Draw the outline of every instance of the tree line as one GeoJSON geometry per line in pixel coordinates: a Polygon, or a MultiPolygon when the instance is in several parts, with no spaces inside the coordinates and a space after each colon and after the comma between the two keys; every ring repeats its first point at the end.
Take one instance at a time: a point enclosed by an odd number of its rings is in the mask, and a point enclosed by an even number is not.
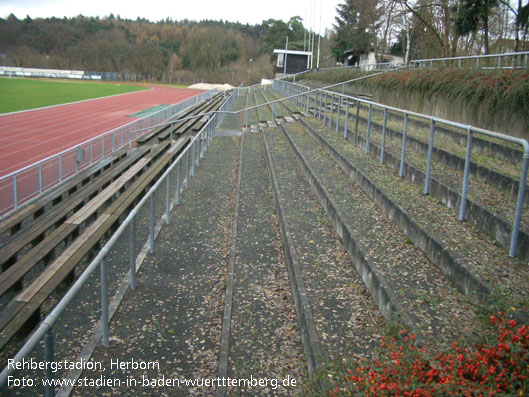
{"type": "Polygon", "coordinates": [[[19,19],[12,15],[0,21],[0,56],[3,65],[55,69],[115,72],[123,79],[149,80],[185,84],[200,82],[225,82],[235,85],[257,81],[262,77],[273,77],[271,57],[274,48],[284,48],[286,36],[289,36],[289,49],[304,49],[304,28],[300,17],[293,17],[287,22],[271,19],[255,25],[243,24],[236,22],[204,20],[199,22],[184,20],[175,22],[171,19],[155,22],[140,18],[131,20],[112,15],[106,17],[36,18],[19,19]]]}
{"type": "Polygon", "coordinates": [[[347,0],[338,6],[335,29],[332,34],[333,44],[333,53],[338,61],[343,62],[348,55],[352,56],[352,62],[358,62],[359,56],[373,50],[380,62],[384,53],[403,56],[406,62],[412,59],[417,59],[525,51],[529,50],[528,34],[529,22],[529,0],[347,0]]]}

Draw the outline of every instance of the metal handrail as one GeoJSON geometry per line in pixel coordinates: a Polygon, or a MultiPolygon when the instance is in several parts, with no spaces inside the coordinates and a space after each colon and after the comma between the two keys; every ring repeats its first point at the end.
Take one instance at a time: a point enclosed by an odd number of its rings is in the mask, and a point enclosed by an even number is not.
{"type": "Polygon", "coordinates": [[[313,71],[312,69],[308,69],[306,70],[292,74],[288,74],[275,79],[276,80],[282,80],[287,78],[294,77],[294,78],[297,76],[313,71]]]}
{"type": "MultiPolygon", "coordinates": [[[[194,167],[199,165],[200,161],[211,141],[216,128],[222,120],[214,114],[196,135],[189,144],[128,215],[113,235],[87,267],[60,301],[39,325],[39,326],[14,357],[10,365],[5,366],[0,375],[0,387],[5,386],[9,376],[15,371],[14,366],[30,354],[40,341],[44,338],[47,350],[54,351],[48,347],[54,344],[54,338],[53,327],[62,313],[90,277],[97,267],[101,267],[101,321],[103,345],[107,346],[109,341],[108,299],[106,281],[106,267],[104,263],[105,257],[130,225],[135,232],[135,217],[149,199],[151,203],[150,218],[150,230],[149,234],[150,252],[154,253],[154,200],[155,194],[164,180],[170,185],[170,173],[178,166],[180,170],[185,156],[186,178],[182,179],[179,171],[178,175],[175,200],[171,200],[169,189],[167,190],[166,201],[165,221],[169,223],[170,203],[175,202],[179,204],[181,190],[188,186],[190,176],[194,176],[194,167]]],[[[129,274],[131,289],[135,289],[136,253],[130,257],[130,270],[129,274]]],[[[235,90],[223,105],[223,107],[229,108],[240,90],[235,90]]],[[[131,247],[137,237],[131,233],[131,247]]],[[[46,362],[53,362],[53,355],[46,357],[46,362]]]]}
{"type": "MultiPolygon", "coordinates": [[[[506,57],[522,57],[525,59],[524,64],[519,67],[529,67],[529,51],[524,52],[516,52],[497,54],[478,55],[468,56],[462,56],[438,58],[434,58],[410,60],[408,66],[404,63],[390,64],[392,63],[379,63],[363,65],[357,65],[339,66],[315,69],[302,72],[303,73],[314,71],[341,70],[346,69],[354,69],[367,71],[374,70],[392,70],[413,67],[421,67],[429,63],[432,67],[434,62],[440,62],[459,61],[459,67],[461,67],[463,60],[477,60],[476,66],[480,68],[480,59],[491,58],[498,58],[498,68],[502,68],[502,64],[501,60],[506,57]]],[[[275,80],[280,80],[292,76],[286,76],[275,80]]],[[[503,66],[505,68],[509,68],[511,67],[503,66]]]]}
{"type": "MultiPolygon", "coordinates": [[[[466,60],[471,60],[475,59],[479,61],[481,59],[486,58],[497,58],[500,60],[505,57],[517,57],[521,56],[525,58],[525,63],[528,67],[529,54],[529,50],[524,52],[516,52],[497,54],[476,55],[470,56],[462,56],[439,58],[422,59],[416,60],[411,60],[409,64],[418,64],[438,62],[454,61],[455,60],[459,61],[466,60]]],[[[501,67],[501,60],[498,66],[501,67]]],[[[479,62],[477,64],[479,67],[479,62]]]]}
{"type": "Polygon", "coordinates": [[[402,68],[406,66],[404,63],[398,63],[394,64],[388,63],[374,63],[376,64],[356,65],[352,65],[331,67],[315,69],[314,71],[340,70],[344,70],[345,69],[350,70],[354,70],[352,69],[367,71],[380,70],[384,70],[388,71],[402,68]]]}
{"type": "MultiPolygon", "coordinates": [[[[310,94],[316,92],[316,96],[314,100],[314,117],[316,117],[316,108],[318,104],[318,92],[320,96],[318,112],[318,118],[321,119],[323,97],[325,93],[324,124],[326,120],[327,97],[330,95],[332,99],[336,94],[342,104],[346,100],[346,116],[344,128],[344,138],[347,134],[347,128],[349,105],[350,100],[356,102],[357,106],[361,103],[368,105],[370,109],[374,106],[383,109],[385,114],[389,111],[397,112],[404,115],[404,127],[399,176],[403,176],[404,170],[406,147],[407,119],[411,116],[428,120],[431,124],[424,194],[428,194],[431,171],[432,155],[435,127],[435,123],[441,123],[465,130],[467,134],[467,149],[465,158],[464,177],[462,186],[461,201],[459,215],[461,222],[465,219],[470,162],[470,157],[472,146],[472,135],[476,133],[519,145],[522,147],[523,153],[518,193],[509,249],[509,256],[513,257],[517,255],[518,239],[527,182],[529,163],[529,144],[527,140],[469,125],[441,118],[406,110],[351,96],[331,91],[327,88],[341,84],[336,84],[322,88],[312,89],[310,87],[284,81],[274,80],[274,89],[287,97],[282,100],[304,97],[302,104],[307,112],[309,108],[310,94]]],[[[371,110],[368,119],[368,131],[366,135],[366,154],[369,147],[369,127],[371,123],[371,110]]],[[[383,163],[384,145],[381,149],[381,162],[383,163]]],[[[339,131],[339,114],[336,123],[336,131],[339,131]]],[[[329,118],[329,124],[332,116],[332,111],[329,118]]]]}

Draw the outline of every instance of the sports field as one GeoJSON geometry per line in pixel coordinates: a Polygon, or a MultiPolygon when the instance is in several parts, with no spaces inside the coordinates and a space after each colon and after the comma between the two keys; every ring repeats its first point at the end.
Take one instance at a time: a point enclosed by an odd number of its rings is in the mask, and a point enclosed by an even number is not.
{"type": "Polygon", "coordinates": [[[106,83],[86,81],[75,81],[28,79],[19,78],[0,78],[0,114],[23,110],[84,100],[138,91],[149,89],[149,87],[130,85],[125,85],[117,83],[106,83]]]}

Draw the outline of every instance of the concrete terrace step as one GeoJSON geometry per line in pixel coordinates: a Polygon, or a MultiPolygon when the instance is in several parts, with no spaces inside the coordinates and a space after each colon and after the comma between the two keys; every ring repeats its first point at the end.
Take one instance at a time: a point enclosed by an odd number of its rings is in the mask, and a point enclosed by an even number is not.
{"type": "MultiPolygon", "coordinates": [[[[274,115],[276,118],[279,117],[291,116],[291,112],[282,105],[282,103],[275,103],[274,105],[273,103],[274,111],[274,115]]],[[[277,99],[277,98],[274,92],[271,89],[266,91],[262,90],[261,92],[266,102],[270,102],[277,99]]]]}
{"type": "MultiPolygon", "coordinates": [[[[454,219],[445,228],[441,228],[441,224],[448,222],[449,211],[439,210],[434,206],[419,193],[422,204],[423,213],[415,214],[409,207],[409,203],[414,203],[416,199],[412,192],[420,189],[404,187],[400,195],[389,194],[394,192],[394,186],[400,186],[390,179],[396,177],[385,173],[377,160],[371,158],[368,166],[360,157],[356,163],[347,160],[349,152],[345,147],[340,133],[336,133],[334,129],[329,129],[313,118],[303,118],[302,123],[310,123],[318,132],[311,130],[311,132],[324,146],[328,144],[327,140],[332,141],[333,145],[327,150],[342,167],[346,173],[353,175],[362,185],[364,189],[386,212],[393,219],[398,220],[400,226],[412,240],[416,244],[427,254],[429,258],[457,283],[460,289],[475,300],[480,301],[479,294],[491,294],[491,290],[488,281],[494,277],[490,272],[479,272],[474,268],[483,266],[476,265],[474,254],[478,249],[480,238],[490,239],[484,236],[466,223],[462,224],[454,219]],[[384,177],[369,182],[369,176],[378,169],[379,174],[384,177]],[[408,197],[405,206],[401,207],[400,197],[408,197]],[[449,231],[449,238],[442,236],[443,231],[449,231]],[[451,248],[455,245],[463,248],[455,251],[451,248]],[[318,134],[325,131],[324,137],[318,134]]],[[[518,298],[524,298],[523,287],[526,278],[521,266],[515,265],[505,272],[511,272],[516,268],[516,276],[507,278],[515,281],[520,275],[522,280],[513,283],[505,295],[510,296],[513,290],[518,298]]],[[[495,244],[489,244],[487,254],[482,257],[483,262],[492,257],[495,263],[512,264],[495,244]]],[[[495,271],[497,273],[506,268],[499,264],[495,271]]],[[[293,105],[286,106],[292,111],[293,105]]],[[[456,216],[452,212],[452,219],[456,216]]],[[[358,147],[359,153],[363,151],[358,147]]]]}
{"type": "MultiPolygon", "coordinates": [[[[484,287],[489,286],[490,290],[493,295],[501,296],[508,301],[513,303],[528,299],[527,292],[525,288],[529,279],[529,272],[525,265],[521,264],[515,259],[507,257],[503,249],[496,244],[491,238],[467,222],[458,222],[456,215],[430,196],[424,196],[420,188],[394,174],[390,173],[375,159],[365,154],[361,148],[356,147],[333,130],[323,126],[315,119],[306,118],[305,121],[313,128],[314,132],[325,139],[335,152],[339,153],[352,167],[358,170],[383,190],[384,194],[400,208],[407,213],[414,223],[446,248],[441,252],[451,257],[462,266],[468,270],[468,275],[484,282],[484,287]]],[[[423,241],[410,234],[410,238],[418,245],[422,245],[423,241]]]]}
{"type": "MultiPolygon", "coordinates": [[[[510,193],[515,200],[517,194],[521,169],[522,153],[518,147],[511,149],[511,147],[498,144],[496,146],[509,149],[513,153],[505,159],[504,153],[508,149],[499,150],[491,149],[492,142],[487,141],[490,145],[480,145],[480,135],[475,134],[477,139],[473,139],[473,148],[470,166],[470,171],[472,176],[481,180],[492,186],[510,193]],[[474,145],[475,140],[479,145],[474,145]]],[[[462,141],[466,144],[466,137],[457,131],[446,128],[441,124],[437,122],[434,143],[433,155],[434,163],[440,163],[461,171],[464,167],[466,146],[461,145],[462,141]]],[[[407,141],[407,148],[414,149],[420,152],[427,153],[430,128],[424,120],[419,120],[411,116],[408,118],[407,141]]],[[[387,116],[386,129],[387,140],[402,141],[403,116],[389,111],[387,116]]],[[[368,106],[360,103],[360,109],[358,110],[354,101],[349,102],[350,130],[356,130],[356,116],[358,111],[360,129],[365,136],[368,114],[368,106]]],[[[345,114],[345,103],[339,104],[338,96],[332,101],[329,95],[326,111],[324,98],[321,115],[317,117],[328,122],[332,117],[333,125],[336,118],[337,108],[341,109],[341,127],[345,114]]],[[[382,129],[383,119],[383,111],[373,106],[371,124],[374,140],[382,129]]],[[[314,94],[311,98],[311,105],[316,98],[314,94]]],[[[318,97],[317,102],[319,106],[320,97],[318,97]]],[[[315,113],[312,107],[310,113],[315,113]]],[[[424,156],[423,163],[426,161],[424,156]]]]}
{"type": "MultiPolygon", "coordinates": [[[[284,130],[294,151],[299,151],[298,161],[305,162],[319,180],[341,215],[339,216],[356,240],[356,254],[353,260],[358,267],[358,260],[365,261],[377,273],[380,285],[389,298],[389,303],[393,308],[381,307],[382,302],[378,301],[381,311],[386,314],[399,314],[411,329],[421,334],[425,339],[440,342],[457,339],[470,331],[474,322],[474,313],[472,305],[448,282],[437,268],[431,264],[420,250],[414,247],[409,240],[385,215],[360,188],[355,185],[332,160],[327,154],[298,124],[288,124],[284,130]],[[468,328],[461,328],[461,322],[467,324],[468,328]],[[454,317],[460,319],[456,325],[453,321],[454,317]]],[[[372,283],[364,277],[364,281],[370,288],[372,283]]],[[[374,296],[381,294],[370,290],[374,296]]],[[[357,268],[365,277],[364,270],[357,268]]]]}
{"type": "MultiPolygon", "coordinates": [[[[466,219],[473,224],[480,228],[499,243],[508,248],[510,243],[515,202],[512,198],[511,194],[491,186],[474,174],[470,179],[470,185],[467,203],[466,219]]],[[[434,161],[432,167],[433,172],[430,183],[430,194],[452,209],[459,209],[461,198],[461,184],[462,176],[461,171],[434,161]]],[[[412,145],[407,145],[405,169],[404,176],[420,186],[424,186],[426,162],[426,153],[421,153],[412,145]]],[[[401,139],[396,138],[396,142],[391,143],[389,131],[386,138],[385,165],[398,171],[400,165],[400,153],[401,139]],[[391,146],[395,147],[392,155],[391,146]]],[[[527,231],[528,206],[526,202],[526,210],[523,216],[519,238],[519,260],[524,264],[529,258],[529,235],[527,231]]],[[[375,158],[380,158],[381,125],[373,119],[371,125],[369,153],[375,158]]],[[[350,113],[350,119],[348,124],[349,140],[354,143],[356,135],[360,147],[365,147],[365,128],[362,129],[362,112],[360,112],[358,134],[356,134],[355,115],[350,113]]],[[[342,134],[345,120],[345,113],[343,110],[340,114],[340,131],[335,134],[342,134]]],[[[329,126],[329,117],[325,117],[322,112],[320,124],[325,122],[329,126]]],[[[287,107],[293,111],[300,109],[289,103],[287,107]]],[[[336,115],[334,113],[331,130],[335,130],[335,122],[336,115]]],[[[364,118],[363,128],[368,124],[364,118]]],[[[506,162],[500,160],[501,165],[506,162]]]]}
{"type": "MultiPolygon", "coordinates": [[[[251,109],[253,110],[248,111],[248,124],[251,125],[258,125],[260,120],[259,119],[258,114],[256,109],[251,109]]],[[[256,104],[255,91],[254,89],[253,91],[248,93],[246,107],[250,108],[255,106],[256,104]]]]}
{"type": "MultiPolygon", "coordinates": [[[[219,352],[226,271],[226,264],[228,260],[238,155],[238,138],[227,136],[216,136],[189,186],[181,195],[181,204],[172,210],[170,225],[164,225],[156,244],[156,253],[147,256],[146,261],[138,273],[138,288],[134,291],[129,291],[111,323],[111,345],[108,349],[98,345],[91,360],[107,363],[106,373],[87,370],[80,376],[94,378],[101,376],[120,378],[124,381],[129,376],[138,377],[138,371],[110,369],[110,359],[128,361],[132,358],[143,361],[158,361],[161,369],[145,373],[152,378],[216,378],[219,352]]],[[[169,394],[178,396],[197,395],[213,395],[214,387],[184,387],[171,388],[169,394]]],[[[143,387],[139,384],[132,389],[136,395],[168,393],[169,388],[143,387]]],[[[123,388],[104,387],[96,389],[98,395],[123,393],[123,388]]],[[[75,388],[74,395],[94,394],[93,388],[75,388]]]]}
{"type": "MultiPolygon", "coordinates": [[[[488,212],[497,214],[507,225],[512,223],[517,196],[520,176],[522,155],[518,147],[511,149],[511,147],[487,141],[479,145],[480,139],[476,137],[473,142],[479,142],[473,148],[470,166],[470,174],[469,197],[480,205],[488,209],[494,208],[488,212]]],[[[465,147],[461,146],[461,141],[467,141],[461,138],[461,133],[444,128],[438,124],[436,128],[432,170],[433,178],[456,192],[460,192],[464,165],[465,147]]],[[[410,118],[408,125],[406,162],[420,170],[426,170],[426,153],[428,149],[429,128],[423,121],[410,118]]],[[[400,157],[403,124],[401,116],[388,111],[388,119],[386,131],[386,144],[388,152],[392,151],[400,157]]],[[[354,132],[358,128],[361,140],[365,135],[367,120],[367,107],[362,104],[359,116],[359,128],[355,125],[356,107],[351,107],[350,112],[349,130],[354,132]]],[[[383,120],[382,111],[374,108],[371,126],[370,141],[380,145],[383,120]]],[[[522,220],[522,228],[529,230],[528,205],[529,192],[526,192],[525,214],[522,220]]],[[[344,125],[344,109],[342,109],[340,126],[344,125]]],[[[333,106],[333,126],[336,115],[337,106],[333,106]]],[[[329,116],[322,113],[321,119],[329,122],[329,116]]],[[[454,206],[453,200],[447,200],[448,205],[454,206]]],[[[501,236],[499,242],[504,243],[501,236]]]]}
{"type": "MultiPolygon", "coordinates": [[[[522,154],[513,162],[499,158],[492,153],[473,149],[470,166],[470,196],[479,199],[479,195],[475,193],[472,189],[480,191],[487,190],[486,198],[491,195],[498,196],[502,201],[511,202],[512,208],[517,198],[521,168],[522,154]]],[[[449,138],[436,137],[433,153],[432,175],[456,190],[460,190],[465,160],[465,149],[454,143],[449,138]]],[[[414,124],[409,123],[407,141],[406,160],[421,169],[425,169],[426,154],[428,150],[427,132],[409,127],[414,124]]],[[[400,149],[402,138],[402,123],[387,123],[386,134],[386,146],[388,151],[400,154],[400,149]]],[[[380,145],[383,120],[380,116],[376,116],[372,118],[372,127],[370,137],[374,142],[380,145]]],[[[365,137],[367,121],[367,113],[365,109],[360,112],[359,117],[361,129],[360,134],[365,137]]],[[[342,116],[339,124],[343,126],[344,119],[342,116]]],[[[491,200],[491,205],[496,204],[491,200]]],[[[529,194],[526,193],[526,200],[529,194]]]]}
{"type": "MultiPolygon", "coordinates": [[[[498,181],[505,184],[501,186],[491,185],[473,174],[469,179],[466,219],[481,228],[499,243],[508,248],[510,244],[512,225],[515,209],[517,188],[513,191],[513,179],[499,177],[498,181]],[[507,190],[501,188],[509,186],[507,190]]],[[[433,161],[432,166],[432,174],[430,184],[430,194],[438,199],[452,209],[459,210],[461,198],[461,182],[463,178],[462,170],[433,161]]],[[[406,154],[405,177],[411,180],[420,186],[424,186],[425,174],[425,154],[412,147],[407,147],[406,154]]],[[[529,246],[529,205],[525,202],[520,227],[519,246],[520,260],[525,261],[529,259],[527,250],[529,246]]],[[[385,164],[395,170],[399,170],[401,143],[397,140],[386,140],[385,149],[385,164]]],[[[370,137],[370,152],[375,158],[379,158],[381,149],[380,142],[379,125],[373,122],[370,137]]],[[[361,131],[358,135],[358,144],[365,147],[365,135],[361,131]]],[[[350,130],[349,139],[354,142],[354,138],[350,130]]]]}
{"type": "Polygon", "coordinates": [[[368,355],[385,321],[369,296],[369,292],[362,282],[326,215],[321,205],[310,186],[291,151],[287,140],[279,128],[266,129],[265,134],[278,183],[278,190],[281,197],[280,204],[284,209],[299,267],[305,286],[323,356],[320,361],[324,363],[338,358],[346,351],[358,358],[368,355]]]}
{"type": "MultiPolygon", "coordinates": [[[[287,271],[283,260],[281,243],[269,178],[266,167],[265,154],[261,133],[248,132],[244,134],[242,139],[240,200],[239,219],[237,234],[233,291],[233,307],[231,319],[228,366],[228,376],[238,378],[249,378],[249,377],[285,379],[288,375],[297,379],[304,375],[304,361],[303,350],[287,271]]],[[[240,388],[230,391],[234,393],[268,395],[289,395],[288,390],[283,389],[273,390],[269,386],[262,388],[240,388]]]]}
{"type": "MultiPolygon", "coordinates": [[[[235,114],[228,113],[225,117],[223,121],[220,125],[218,129],[220,131],[232,130],[236,130],[241,131],[242,127],[242,122],[244,115],[243,113],[235,114]]],[[[230,111],[234,112],[242,109],[245,107],[246,99],[246,95],[240,94],[235,100],[231,107],[230,111]]]]}

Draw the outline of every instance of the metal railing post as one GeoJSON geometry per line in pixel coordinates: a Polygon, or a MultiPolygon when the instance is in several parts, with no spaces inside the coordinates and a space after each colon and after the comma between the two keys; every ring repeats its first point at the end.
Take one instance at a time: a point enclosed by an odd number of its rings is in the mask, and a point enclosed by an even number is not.
{"type": "Polygon", "coordinates": [[[13,192],[14,208],[16,209],[18,206],[18,197],[17,180],[17,176],[15,173],[13,176],[13,192]]]}
{"type": "Polygon", "coordinates": [[[200,166],[200,162],[202,154],[202,145],[203,147],[202,140],[202,136],[203,135],[199,134],[197,140],[197,160],[196,158],[197,163],[196,167],[198,168],[200,166]]]}
{"type": "Polygon", "coordinates": [[[136,290],[136,217],[132,217],[129,227],[129,234],[130,238],[129,249],[130,256],[129,260],[130,276],[130,286],[131,290],[136,290]]]}
{"type": "Polygon", "coordinates": [[[170,222],[170,177],[171,173],[170,171],[167,175],[166,180],[166,224],[169,224],[170,222]]]}
{"type": "Polygon", "coordinates": [[[406,147],[407,136],[408,118],[408,113],[406,112],[404,116],[404,121],[403,136],[402,141],[401,158],[400,163],[399,176],[402,177],[404,176],[405,159],[406,147]]]}
{"type": "Polygon", "coordinates": [[[472,143],[472,131],[471,127],[468,127],[467,134],[467,144],[465,161],[464,170],[464,176],[462,189],[461,200],[459,215],[459,220],[461,221],[465,220],[466,204],[468,185],[470,166],[471,155],[472,143]]]}
{"type": "Polygon", "coordinates": [[[360,103],[357,99],[356,104],[356,112],[355,129],[354,140],[354,144],[357,145],[358,130],[359,120],[359,109],[360,103]]]}
{"type": "Polygon", "coordinates": [[[348,128],[349,110],[349,98],[346,98],[346,108],[345,119],[343,135],[346,140],[348,137],[348,128]]]}
{"type": "Polygon", "coordinates": [[[318,110],[318,120],[321,121],[321,112],[323,96],[323,92],[321,91],[319,91],[320,94],[318,110]]]}
{"type": "Polygon", "coordinates": [[[517,253],[517,248],[519,232],[520,225],[524,201],[525,197],[527,176],[528,176],[529,160],[529,154],[525,152],[523,159],[522,170],[520,179],[518,195],[516,208],[515,215],[512,232],[510,247],[509,252],[509,256],[514,257],[517,253]]]}
{"type": "Polygon", "coordinates": [[[150,253],[153,254],[154,252],[154,248],[155,226],[155,203],[156,191],[153,191],[153,193],[150,198],[150,231],[149,235],[150,249],[150,253]]]}
{"type": "Polygon", "coordinates": [[[39,163],[38,170],[38,176],[39,192],[39,196],[42,192],[43,187],[42,176],[42,163],[39,163]]]}
{"type": "Polygon", "coordinates": [[[367,155],[369,152],[370,132],[371,127],[372,111],[372,104],[370,103],[369,105],[367,129],[366,132],[365,152],[367,155]]]}
{"type": "Polygon", "coordinates": [[[180,159],[179,162],[177,169],[177,174],[176,193],[176,204],[179,205],[180,203],[180,196],[181,184],[182,164],[182,159],[180,159]]]}
{"type": "Polygon", "coordinates": [[[330,103],[329,120],[329,128],[333,127],[332,126],[332,118],[333,112],[334,98],[334,94],[331,94],[330,97],[330,103]]]}
{"type": "Polygon", "coordinates": [[[200,136],[201,146],[201,153],[200,158],[201,160],[205,157],[204,156],[206,149],[206,144],[207,130],[209,127],[210,126],[206,126],[204,130],[202,132],[200,136]]]}
{"type": "Polygon", "coordinates": [[[190,175],[193,177],[195,175],[195,171],[196,153],[196,141],[193,141],[193,142],[190,149],[192,153],[191,166],[190,171],[190,175]]]}
{"type": "Polygon", "coordinates": [[[339,96],[339,101],[337,109],[336,126],[336,132],[340,131],[339,130],[340,112],[342,104],[342,101],[343,97],[341,96],[339,96]]]}
{"type": "Polygon", "coordinates": [[[431,174],[431,169],[432,157],[434,142],[435,125],[435,121],[432,117],[430,125],[430,132],[428,150],[428,156],[426,173],[424,191],[424,195],[430,194],[429,193],[430,182],[431,174]]]}
{"type": "Polygon", "coordinates": [[[323,110],[323,124],[326,125],[327,113],[327,108],[328,94],[329,93],[325,92],[325,104],[323,110]]]}
{"type": "Polygon", "coordinates": [[[384,163],[385,155],[385,143],[386,137],[387,117],[387,108],[384,108],[383,121],[382,137],[381,144],[380,163],[382,164],[384,163]]]}
{"type": "Polygon", "coordinates": [[[62,182],[62,154],[60,154],[59,157],[59,182],[62,182]]]}
{"type": "Polygon", "coordinates": [[[190,172],[190,153],[189,148],[186,153],[186,171],[185,186],[186,190],[189,186],[190,172]]]}
{"type": "Polygon", "coordinates": [[[45,397],[55,397],[55,387],[53,383],[54,376],[53,365],[51,364],[55,362],[54,330],[52,326],[45,335],[45,355],[46,369],[45,371],[47,383],[45,387],[45,397]]]}
{"type": "Polygon", "coordinates": [[[109,325],[108,302],[108,298],[107,275],[106,268],[105,259],[102,259],[100,263],[100,273],[101,281],[100,279],[101,297],[101,310],[102,342],[103,346],[109,346],[109,325]]]}

